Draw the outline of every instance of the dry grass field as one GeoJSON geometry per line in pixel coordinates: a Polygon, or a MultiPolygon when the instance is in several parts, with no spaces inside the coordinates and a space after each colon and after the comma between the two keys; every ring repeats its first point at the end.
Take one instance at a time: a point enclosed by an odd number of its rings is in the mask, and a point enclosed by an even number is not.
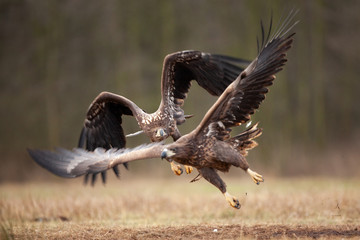
{"type": "Polygon", "coordinates": [[[99,182],[94,188],[82,185],[82,179],[72,180],[62,180],[51,182],[37,182],[18,184],[0,184],[0,201],[1,239],[240,239],[297,239],[325,239],[360,238],[360,179],[301,178],[296,179],[280,178],[282,179],[270,178],[258,187],[248,178],[226,178],[230,193],[239,196],[242,206],[240,210],[235,210],[228,205],[218,190],[203,180],[190,184],[187,176],[180,177],[139,179],[139,175],[122,176],[121,182],[111,178],[105,188],[99,182]]]}

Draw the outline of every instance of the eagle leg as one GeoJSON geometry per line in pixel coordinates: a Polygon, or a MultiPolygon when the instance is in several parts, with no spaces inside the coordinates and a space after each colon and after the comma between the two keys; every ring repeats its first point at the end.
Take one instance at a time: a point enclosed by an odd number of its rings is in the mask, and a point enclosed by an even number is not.
{"type": "Polygon", "coordinates": [[[171,166],[171,169],[176,175],[180,176],[183,172],[183,171],[180,165],[175,164],[174,162],[170,162],[171,166]]]}
{"type": "Polygon", "coordinates": [[[215,169],[206,167],[198,169],[199,172],[202,177],[203,177],[209,182],[218,188],[224,195],[227,202],[233,207],[237,209],[240,209],[241,205],[239,202],[239,200],[235,197],[229,194],[226,189],[226,185],[224,181],[222,180],[218,174],[215,169]]]}
{"type": "Polygon", "coordinates": [[[264,182],[264,178],[262,177],[263,176],[253,171],[249,168],[245,171],[251,176],[251,177],[254,182],[258,185],[261,183],[259,182],[264,182]]]}

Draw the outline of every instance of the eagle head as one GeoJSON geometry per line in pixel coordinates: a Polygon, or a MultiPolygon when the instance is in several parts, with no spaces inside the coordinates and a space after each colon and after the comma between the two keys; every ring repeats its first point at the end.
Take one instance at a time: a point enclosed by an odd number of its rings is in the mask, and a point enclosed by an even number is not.
{"type": "Polygon", "coordinates": [[[165,148],[161,153],[161,159],[165,159],[169,161],[170,162],[172,161],[171,157],[175,155],[176,155],[176,153],[175,149],[169,149],[165,148]]]}
{"type": "Polygon", "coordinates": [[[157,141],[160,141],[165,139],[169,136],[168,135],[164,129],[162,128],[158,128],[155,132],[155,137],[157,141]]]}

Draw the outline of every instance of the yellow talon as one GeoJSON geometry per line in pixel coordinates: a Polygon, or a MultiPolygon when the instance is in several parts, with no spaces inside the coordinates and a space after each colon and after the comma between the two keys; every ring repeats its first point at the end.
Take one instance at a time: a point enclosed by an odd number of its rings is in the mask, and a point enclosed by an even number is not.
{"type": "Polygon", "coordinates": [[[263,176],[253,171],[249,168],[245,171],[251,176],[251,177],[256,184],[258,185],[261,183],[259,182],[264,182],[264,178],[262,177],[263,176]]]}
{"type": "Polygon", "coordinates": [[[238,199],[235,197],[231,195],[227,192],[225,192],[224,195],[227,202],[233,207],[237,209],[240,209],[241,208],[241,204],[240,204],[238,199]]]}
{"type": "Polygon", "coordinates": [[[171,164],[171,168],[174,173],[179,176],[183,173],[183,171],[180,165],[178,165],[173,162],[169,163],[171,164]]]}
{"type": "Polygon", "coordinates": [[[184,165],[186,173],[189,174],[193,171],[193,167],[188,165],[184,165]]]}

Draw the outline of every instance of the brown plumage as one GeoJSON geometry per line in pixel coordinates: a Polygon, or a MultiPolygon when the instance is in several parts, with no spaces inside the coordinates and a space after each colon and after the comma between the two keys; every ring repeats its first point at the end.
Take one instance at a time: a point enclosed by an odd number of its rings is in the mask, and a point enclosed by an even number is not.
{"type": "Polygon", "coordinates": [[[261,23],[262,33],[262,42],[260,47],[260,51],[257,57],[222,94],[210,109],[196,129],[166,147],[162,153],[161,157],[197,168],[201,176],[214,185],[221,191],[232,206],[238,208],[240,207],[238,200],[226,192],[226,185],[218,175],[217,170],[227,172],[231,166],[239,167],[246,171],[253,179],[257,184],[263,181],[262,176],[251,170],[248,163],[245,158],[247,151],[257,145],[252,139],[260,135],[261,131],[256,125],[237,136],[233,137],[230,136],[231,127],[235,127],[248,121],[250,117],[259,106],[268,91],[268,87],[272,85],[276,73],[282,70],[282,68],[286,61],[286,53],[291,47],[293,40],[293,34],[288,34],[289,30],[295,25],[289,25],[293,17],[292,11],[271,37],[270,34],[272,23],[270,23],[270,28],[266,37],[261,23]]]}
{"type": "MultiPolygon", "coordinates": [[[[161,101],[157,111],[149,114],[145,112],[130,100],[122,96],[108,92],[103,92],[98,95],[89,107],[82,131],[80,137],[78,147],[83,147],[87,150],[92,151],[99,147],[106,149],[115,148],[125,148],[126,144],[126,140],[122,126],[122,115],[128,115],[133,116],[144,133],[149,137],[152,142],[162,141],[170,136],[176,141],[181,135],[177,127],[184,122],[187,117],[181,108],[183,104],[191,85],[191,81],[194,80],[212,95],[219,96],[226,88],[239,74],[244,68],[240,66],[249,65],[249,61],[222,55],[211,54],[198,51],[189,50],[174,53],[167,55],[164,60],[161,81],[161,101]]],[[[119,171],[116,165],[113,170],[118,177],[119,171]]],[[[106,172],[101,172],[102,178],[105,183],[106,172]]],[[[92,184],[95,182],[96,174],[92,175],[92,184]]],[[[86,175],[85,181],[86,183],[89,175],[86,175]]]]}
{"type": "Polygon", "coordinates": [[[230,136],[231,128],[247,122],[264,99],[269,87],[275,78],[275,74],[281,70],[286,61],[286,53],[291,47],[294,33],[289,35],[290,30],[297,23],[291,24],[293,17],[297,13],[292,11],[289,15],[277,28],[274,34],[270,35],[272,23],[266,37],[261,23],[262,35],[262,41],[258,55],[255,59],[225,90],[206,114],[199,125],[191,132],[179,138],[176,142],[165,145],[161,143],[155,143],[148,145],[142,145],[135,149],[126,149],[112,150],[97,149],[94,153],[78,149],[71,151],[61,149],[56,152],[33,150],[29,150],[30,154],[41,166],[62,177],[76,177],[84,174],[101,172],[120,164],[140,159],[160,157],[168,160],[196,167],[201,176],[219,189],[224,195],[229,204],[236,208],[241,208],[238,199],[232,196],[227,192],[225,183],[218,175],[217,171],[227,172],[231,166],[239,167],[248,173],[257,184],[263,181],[262,176],[251,170],[245,158],[247,151],[258,145],[253,139],[260,135],[262,130],[257,128],[257,123],[240,134],[235,136],[230,136]]]}

